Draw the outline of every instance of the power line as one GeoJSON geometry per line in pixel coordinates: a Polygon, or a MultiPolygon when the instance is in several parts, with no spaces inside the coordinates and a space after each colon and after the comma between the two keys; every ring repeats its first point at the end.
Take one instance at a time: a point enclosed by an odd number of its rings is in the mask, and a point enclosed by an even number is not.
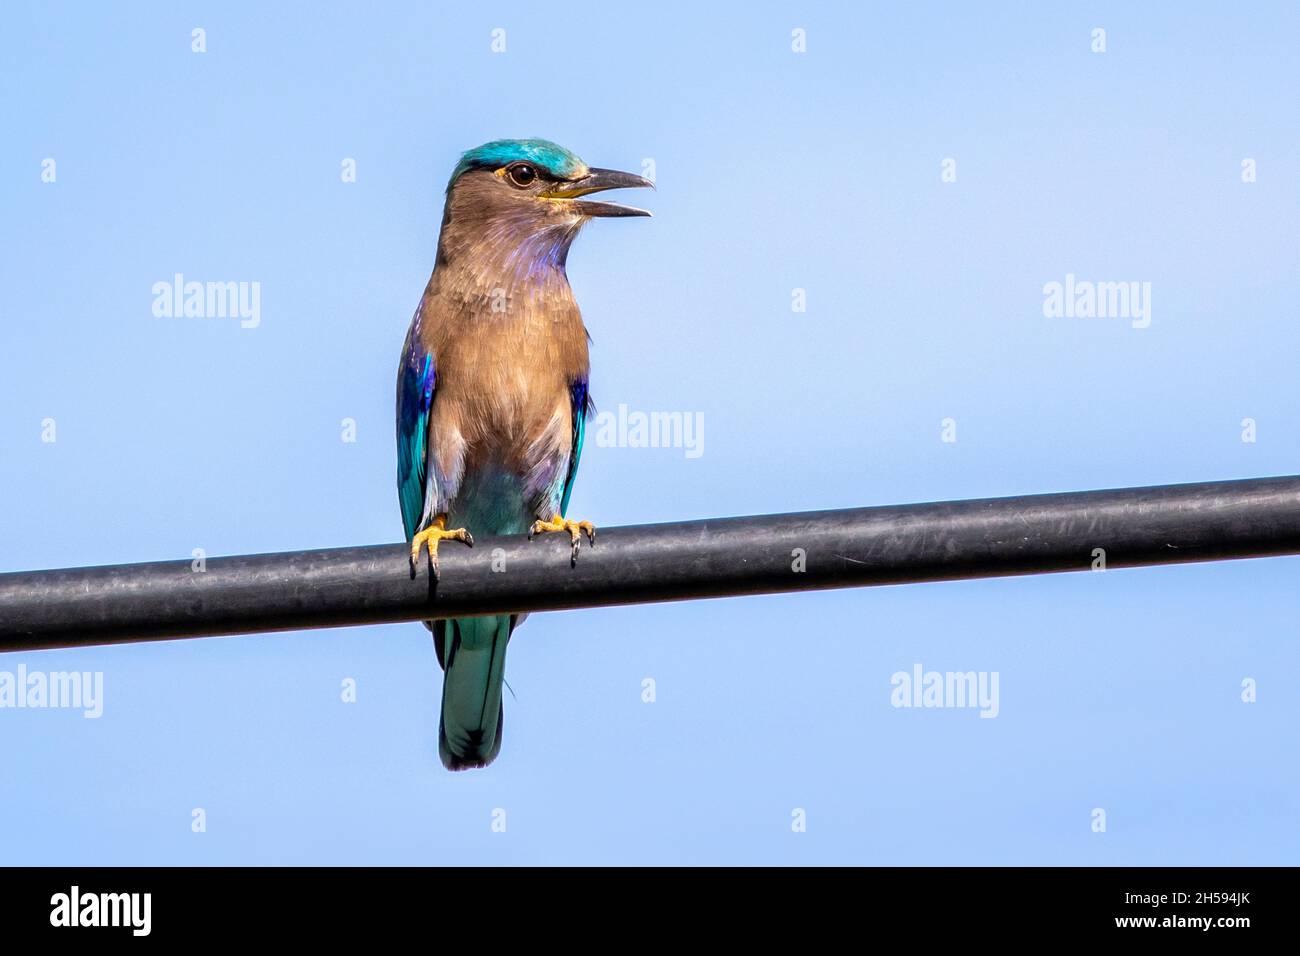
{"type": "Polygon", "coordinates": [[[601,529],[593,549],[584,544],[574,567],[566,534],[548,534],[529,542],[524,536],[479,539],[471,550],[451,541],[441,547],[441,580],[433,582],[424,561],[412,573],[406,545],[385,545],[212,558],[198,571],[189,560],[0,574],[0,652],[413,620],[428,618],[618,605],[674,600],[1300,554],[1300,476],[703,520],[601,529]]]}

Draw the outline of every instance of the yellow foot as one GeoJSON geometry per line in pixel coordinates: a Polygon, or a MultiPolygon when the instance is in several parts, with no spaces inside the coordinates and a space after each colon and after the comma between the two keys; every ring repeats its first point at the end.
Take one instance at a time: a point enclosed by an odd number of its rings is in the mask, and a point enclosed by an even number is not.
{"type": "Polygon", "coordinates": [[[418,559],[423,546],[427,548],[435,581],[439,578],[438,545],[441,540],[459,540],[472,548],[473,544],[472,535],[464,528],[446,530],[447,515],[438,515],[427,528],[418,532],[413,536],[410,547],[410,557],[413,568],[418,559]]]}
{"type": "Polygon", "coordinates": [[[590,521],[572,521],[556,515],[549,521],[537,520],[531,527],[529,534],[530,539],[535,535],[545,532],[568,532],[571,537],[572,546],[571,559],[571,566],[575,566],[579,550],[580,534],[586,533],[590,546],[594,546],[595,528],[590,521]]]}

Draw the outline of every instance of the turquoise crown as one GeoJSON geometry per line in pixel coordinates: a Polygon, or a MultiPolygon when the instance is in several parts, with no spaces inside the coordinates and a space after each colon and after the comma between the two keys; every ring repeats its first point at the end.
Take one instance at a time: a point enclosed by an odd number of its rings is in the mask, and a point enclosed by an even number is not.
{"type": "Polygon", "coordinates": [[[472,169],[496,169],[517,161],[528,161],[549,171],[553,177],[566,180],[581,177],[587,169],[586,164],[573,153],[554,143],[543,139],[504,139],[489,142],[464,153],[454,171],[449,184],[454,184],[461,175],[472,169]]]}

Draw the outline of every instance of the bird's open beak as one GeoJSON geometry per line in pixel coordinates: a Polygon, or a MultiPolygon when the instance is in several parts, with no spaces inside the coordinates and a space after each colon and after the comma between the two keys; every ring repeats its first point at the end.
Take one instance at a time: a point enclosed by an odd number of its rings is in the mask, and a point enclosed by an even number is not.
{"type": "Polygon", "coordinates": [[[597,217],[652,216],[649,211],[616,203],[580,200],[578,197],[609,189],[655,187],[651,181],[634,174],[607,169],[590,168],[585,176],[576,180],[560,183],[543,194],[546,198],[562,200],[572,203],[573,208],[582,215],[597,217]]]}

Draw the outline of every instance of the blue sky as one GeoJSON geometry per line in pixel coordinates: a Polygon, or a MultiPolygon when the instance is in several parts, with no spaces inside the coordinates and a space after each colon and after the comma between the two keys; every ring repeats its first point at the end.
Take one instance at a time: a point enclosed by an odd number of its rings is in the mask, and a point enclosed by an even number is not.
{"type": "MultiPolygon", "coordinates": [[[[1297,326],[1300,91],[1293,59],[1298,10],[1283,2],[1251,6],[998,3],[983,11],[950,5],[766,4],[494,9],[459,5],[132,4],[110,11],[55,4],[7,4],[1,29],[0,486],[0,571],[397,541],[402,534],[394,486],[393,385],[399,347],[432,263],[445,180],[462,150],[500,136],[546,136],[598,166],[655,170],[654,219],[594,222],[575,244],[568,270],[593,338],[592,392],[599,407],[703,415],[704,450],[587,446],[571,511],[600,525],[1294,473],[1300,453],[1297,326]],[[260,321],[154,317],[151,287],[174,277],[260,284],[260,321]],[[1150,283],[1150,320],[1045,317],[1044,285],[1066,279],[1150,283]]],[[[0,670],[103,671],[105,712],[0,709],[0,863],[798,863],[1279,864],[1300,862],[1296,558],[533,615],[511,643],[504,752],[487,772],[446,774],[435,752],[440,675],[427,631],[414,624],[0,656],[0,670]],[[913,668],[999,674],[1000,713],[891,707],[891,675],[913,668]],[[340,701],[343,679],[356,680],[357,702],[340,701]]]]}

